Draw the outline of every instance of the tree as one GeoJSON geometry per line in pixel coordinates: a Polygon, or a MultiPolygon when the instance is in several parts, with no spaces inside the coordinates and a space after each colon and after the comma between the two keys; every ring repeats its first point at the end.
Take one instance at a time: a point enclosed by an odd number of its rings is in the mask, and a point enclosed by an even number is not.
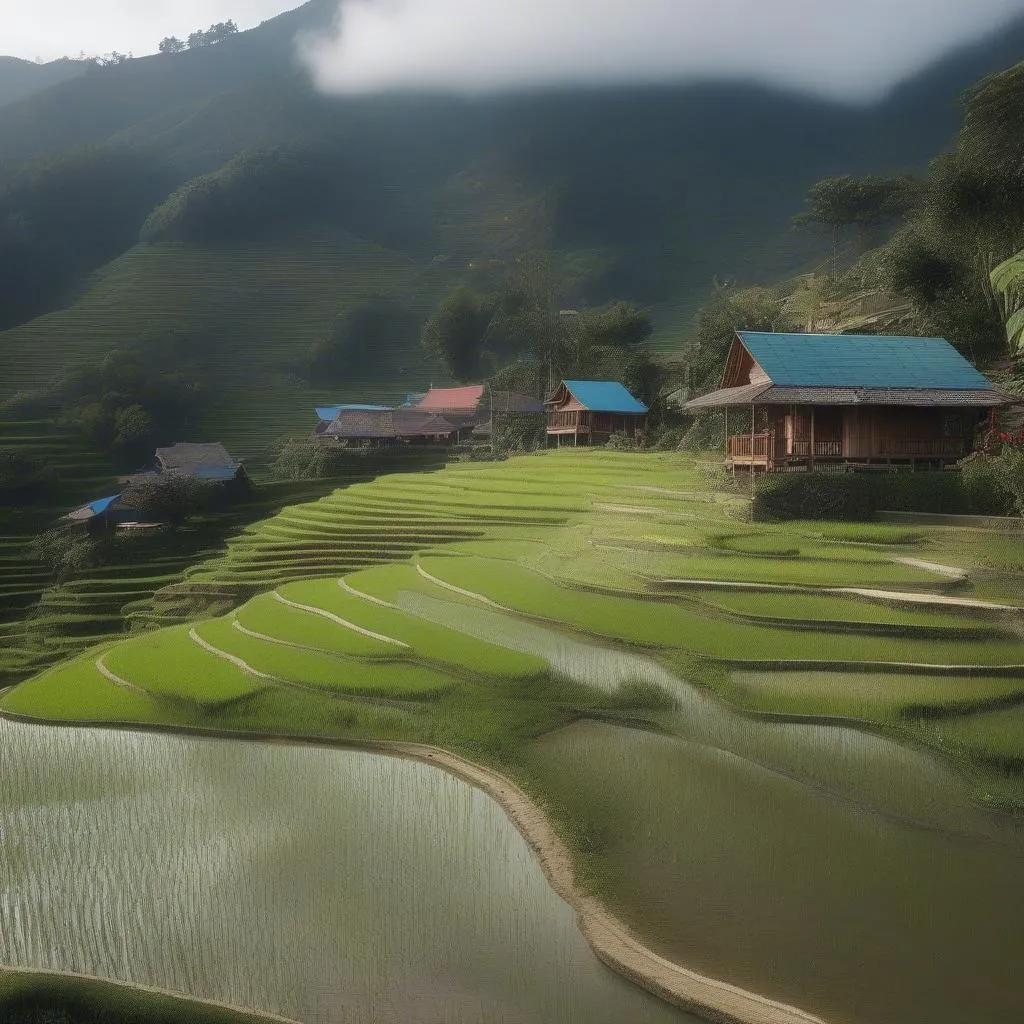
{"type": "Polygon", "coordinates": [[[1007,341],[1012,353],[1017,354],[1024,350],[1024,250],[997,266],[990,275],[993,287],[1004,299],[1006,308],[1006,329],[1007,341]]]}
{"type": "Polygon", "coordinates": [[[114,437],[112,443],[113,448],[128,452],[136,451],[147,448],[152,440],[154,428],[153,417],[141,404],[136,403],[118,409],[114,417],[114,437]]]}
{"type": "Polygon", "coordinates": [[[167,54],[177,54],[183,52],[187,47],[186,42],[174,36],[164,37],[159,44],[158,48],[160,53],[167,54]]]}
{"type": "Polygon", "coordinates": [[[303,368],[307,377],[319,383],[356,379],[369,379],[392,372],[394,353],[416,339],[420,329],[419,319],[412,310],[391,297],[381,295],[367,299],[336,317],[327,336],[318,340],[310,347],[308,365],[303,368]]]}
{"type": "Polygon", "coordinates": [[[197,49],[215,45],[238,33],[238,27],[233,20],[211,25],[208,30],[196,30],[188,36],[187,45],[188,49],[197,49]]]}
{"type": "Polygon", "coordinates": [[[801,228],[813,225],[827,226],[832,231],[832,278],[838,278],[838,253],[842,228],[856,227],[861,243],[866,231],[881,224],[901,218],[912,209],[917,197],[919,185],[913,176],[904,174],[892,177],[843,175],[825,178],[812,185],[807,196],[808,209],[793,218],[794,227],[801,228]]]}
{"type": "Polygon", "coordinates": [[[494,301],[465,286],[460,286],[445,298],[424,326],[420,342],[428,352],[442,359],[457,380],[470,380],[481,373],[484,340],[496,314],[494,301]]]}
{"type": "Polygon", "coordinates": [[[150,521],[168,523],[173,526],[181,525],[190,516],[208,507],[214,501],[214,496],[220,485],[191,477],[172,474],[160,474],[131,482],[122,493],[119,503],[123,507],[137,510],[150,521]]]}

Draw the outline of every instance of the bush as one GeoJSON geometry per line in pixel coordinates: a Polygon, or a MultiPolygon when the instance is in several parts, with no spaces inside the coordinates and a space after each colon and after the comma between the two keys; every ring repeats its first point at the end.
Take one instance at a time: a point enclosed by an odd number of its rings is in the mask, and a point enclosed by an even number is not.
{"type": "Polygon", "coordinates": [[[610,450],[634,451],[642,448],[642,440],[623,433],[612,433],[605,447],[610,450]]]}
{"type": "Polygon", "coordinates": [[[943,471],[870,475],[861,473],[811,473],[771,474],[758,481],[751,509],[754,520],[799,519],[871,520],[881,510],[947,514],[1005,515],[1010,505],[1004,493],[983,482],[977,470],[968,473],[943,471]]]}
{"type": "Polygon", "coordinates": [[[682,426],[664,427],[648,438],[648,447],[657,451],[674,451],[681,450],[685,438],[689,432],[689,428],[682,426]]]}
{"type": "Polygon", "coordinates": [[[56,527],[45,531],[33,539],[29,545],[29,550],[34,557],[47,566],[59,582],[70,580],[85,571],[105,564],[109,553],[110,544],[106,540],[87,536],[72,527],[56,527]]]}
{"type": "Polygon", "coordinates": [[[177,526],[183,523],[189,516],[212,508],[224,494],[224,484],[201,480],[192,477],[169,474],[161,474],[133,482],[124,490],[118,506],[137,510],[148,520],[177,526]]]}

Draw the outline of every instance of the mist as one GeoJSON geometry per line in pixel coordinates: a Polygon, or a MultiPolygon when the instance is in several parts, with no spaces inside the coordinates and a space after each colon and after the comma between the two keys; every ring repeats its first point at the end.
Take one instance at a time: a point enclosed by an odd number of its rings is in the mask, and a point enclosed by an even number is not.
{"type": "Polygon", "coordinates": [[[1024,0],[860,0],[856,4],[838,0],[343,0],[332,33],[300,40],[300,52],[324,92],[347,94],[409,89],[474,94],[574,85],[669,83],[712,79],[751,80],[861,104],[875,100],[954,46],[982,38],[1024,11],[1024,0]]]}

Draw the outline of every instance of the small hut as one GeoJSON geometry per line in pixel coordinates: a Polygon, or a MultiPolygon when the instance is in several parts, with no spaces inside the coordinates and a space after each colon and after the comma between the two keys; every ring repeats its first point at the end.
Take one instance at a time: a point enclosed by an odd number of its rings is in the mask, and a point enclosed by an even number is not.
{"type": "Polygon", "coordinates": [[[636,438],[643,436],[647,425],[648,407],[638,400],[619,382],[567,380],[562,382],[551,397],[544,403],[548,414],[547,435],[549,441],[553,437],[560,446],[564,437],[572,437],[572,444],[577,446],[582,438],[585,444],[605,444],[614,433],[636,438]]]}
{"type": "Polygon", "coordinates": [[[976,431],[1002,406],[1016,404],[1016,399],[1000,391],[943,338],[763,333],[742,331],[735,334],[719,389],[686,403],[687,412],[725,409],[726,467],[758,471],[831,469],[944,468],[970,453],[976,431]],[[727,420],[730,408],[743,412],[750,427],[730,436],[727,420]]]}
{"type": "Polygon", "coordinates": [[[465,425],[435,414],[414,408],[372,410],[344,409],[317,435],[324,440],[364,447],[378,447],[402,444],[424,445],[431,444],[447,444],[457,440],[465,425]]]}
{"type": "Polygon", "coordinates": [[[220,443],[178,443],[172,446],[156,449],[157,473],[194,477],[198,479],[225,483],[246,478],[246,472],[243,465],[235,460],[220,443]]]}
{"type": "Polygon", "coordinates": [[[143,522],[143,517],[137,509],[120,504],[122,493],[93,500],[61,517],[61,521],[74,526],[83,527],[88,533],[93,534],[125,526],[139,526],[153,527],[159,524],[143,522]]]}

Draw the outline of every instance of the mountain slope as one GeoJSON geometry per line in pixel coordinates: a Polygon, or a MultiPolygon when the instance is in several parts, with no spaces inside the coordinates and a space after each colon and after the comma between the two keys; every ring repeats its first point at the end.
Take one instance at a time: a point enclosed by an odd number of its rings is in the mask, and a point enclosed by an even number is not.
{"type": "MultiPolygon", "coordinates": [[[[653,306],[661,347],[673,347],[716,276],[751,281],[786,277],[816,259],[818,241],[788,231],[809,185],[823,175],[919,168],[948,143],[957,123],[959,94],[980,76],[1024,57],[1024,20],[985,42],[951,55],[871,108],[857,108],[747,84],[572,90],[479,99],[400,95],[339,99],[316,95],[294,57],[295,33],[325,25],[335,12],[334,0],[316,1],[206,50],[144,58],[88,74],[0,109],[0,153],[10,167],[84,146],[143,158],[170,195],[160,208],[171,233],[155,232],[96,273],[53,291],[48,314],[0,334],[5,371],[0,382],[0,400],[51,383],[56,375],[95,364],[111,349],[131,348],[153,363],[183,364],[209,396],[195,430],[257,454],[283,431],[304,429],[316,398],[396,397],[440,376],[405,333],[338,382],[302,379],[309,348],[325,339],[337,317],[374,296],[401,300],[418,320],[449,289],[484,266],[542,246],[573,274],[564,301],[594,305],[622,296],[653,306]],[[252,180],[277,163],[294,173],[271,198],[287,200],[273,218],[252,180]],[[220,210],[219,233],[178,231],[201,200],[220,210]]],[[[65,245],[73,250],[83,241],[69,225],[65,245]]]]}
{"type": "Polygon", "coordinates": [[[43,64],[38,64],[13,57],[0,56],[0,108],[27,98],[48,88],[79,77],[86,71],[83,63],[64,59],[43,64]]]}

